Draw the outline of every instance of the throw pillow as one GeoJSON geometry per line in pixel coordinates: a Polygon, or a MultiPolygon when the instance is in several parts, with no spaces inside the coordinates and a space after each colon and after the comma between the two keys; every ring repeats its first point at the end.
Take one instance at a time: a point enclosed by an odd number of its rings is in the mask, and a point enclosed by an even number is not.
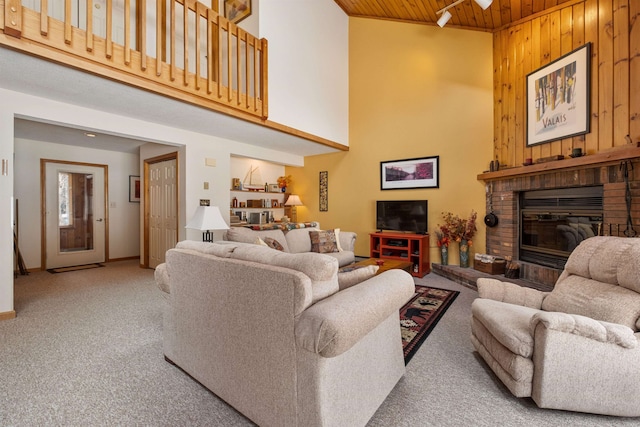
{"type": "Polygon", "coordinates": [[[339,289],[342,290],[355,285],[364,281],[372,277],[378,272],[379,266],[375,265],[370,265],[372,266],[368,266],[344,272],[339,272],[338,277],[339,289]]]}
{"type": "Polygon", "coordinates": [[[265,245],[273,249],[279,250],[280,251],[284,251],[284,247],[276,239],[269,237],[265,237],[264,240],[265,245]]]}
{"type": "Polygon", "coordinates": [[[311,241],[311,251],[319,253],[329,253],[338,252],[335,232],[332,230],[326,230],[322,231],[310,231],[309,234],[311,241]]]}

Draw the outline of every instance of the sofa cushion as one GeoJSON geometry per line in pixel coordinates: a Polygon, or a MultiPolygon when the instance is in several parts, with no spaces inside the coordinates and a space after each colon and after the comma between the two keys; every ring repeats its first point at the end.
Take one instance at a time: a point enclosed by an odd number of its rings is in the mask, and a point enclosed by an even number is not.
{"type": "Polygon", "coordinates": [[[277,241],[282,247],[284,252],[290,252],[285,236],[282,230],[278,229],[272,230],[262,230],[258,231],[249,229],[244,227],[231,227],[225,234],[225,240],[255,244],[258,238],[261,238],[266,244],[265,238],[269,237],[277,241]]]}
{"type": "Polygon", "coordinates": [[[312,303],[320,300],[338,291],[339,287],[337,278],[338,264],[337,260],[329,256],[312,253],[306,253],[294,254],[282,252],[263,246],[253,244],[251,245],[238,245],[230,256],[231,258],[288,268],[294,270],[298,271],[306,275],[311,279],[312,289],[312,303]]]}
{"type": "Polygon", "coordinates": [[[580,315],[607,322],[625,325],[636,331],[638,330],[636,323],[640,317],[640,294],[621,286],[613,285],[573,274],[569,274],[563,280],[559,280],[550,294],[546,296],[542,304],[542,309],[546,311],[554,311],[580,315]]]}
{"type": "Polygon", "coordinates": [[[310,231],[309,234],[311,241],[311,251],[321,253],[328,253],[339,252],[337,247],[336,236],[334,230],[322,230],[320,231],[310,231]]]}
{"type": "Polygon", "coordinates": [[[374,265],[369,266],[361,267],[348,270],[349,271],[338,271],[338,277],[339,289],[342,290],[355,285],[364,281],[376,275],[376,274],[380,266],[374,265]]]}
{"type": "Polygon", "coordinates": [[[512,352],[526,358],[531,358],[533,353],[533,337],[529,328],[531,318],[540,310],[488,299],[478,298],[472,302],[472,311],[473,317],[479,321],[493,337],[512,352]]]}
{"type": "Polygon", "coordinates": [[[302,228],[300,229],[293,229],[286,232],[285,236],[290,253],[298,253],[311,252],[311,241],[309,233],[311,230],[315,231],[318,229],[310,228],[302,228]]]}

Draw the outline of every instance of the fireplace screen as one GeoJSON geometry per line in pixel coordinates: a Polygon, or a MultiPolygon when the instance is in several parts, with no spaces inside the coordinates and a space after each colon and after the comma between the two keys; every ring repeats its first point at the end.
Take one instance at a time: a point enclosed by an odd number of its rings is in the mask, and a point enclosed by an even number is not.
{"type": "Polygon", "coordinates": [[[602,234],[602,187],[583,187],[574,189],[547,190],[522,193],[520,201],[520,259],[526,261],[561,269],[572,251],[584,239],[602,234]]]}

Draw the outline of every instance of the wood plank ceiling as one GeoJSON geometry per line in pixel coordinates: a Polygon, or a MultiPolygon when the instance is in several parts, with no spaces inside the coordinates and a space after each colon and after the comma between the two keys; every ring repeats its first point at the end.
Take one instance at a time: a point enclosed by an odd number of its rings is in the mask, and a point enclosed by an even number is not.
{"type": "MultiPolygon", "coordinates": [[[[466,0],[448,10],[453,16],[446,25],[484,31],[491,31],[530,16],[569,2],[576,3],[576,0],[494,0],[490,7],[484,10],[472,0],[466,0]]],[[[394,20],[408,22],[428,24],[435,24],[440,15],[436,14],[437,11],[455,2],[455,0],[334,0],[350,17],[357,17],[394,20]]]]}

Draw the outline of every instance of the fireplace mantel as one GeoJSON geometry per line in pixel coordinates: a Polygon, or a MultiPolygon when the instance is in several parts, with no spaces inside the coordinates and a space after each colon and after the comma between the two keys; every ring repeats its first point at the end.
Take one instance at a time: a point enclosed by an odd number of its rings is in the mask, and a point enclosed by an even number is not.
{"type": "Polygon", "coordinates": [[[560,170],[579,169],[595,165],[604,166],[622,161],[636,158],[640,158],[640,148],[634,145],[614,148],[595,154],[574,158],[566,158],[562,160],[553,161],[542,163],[535,163],[529,166],[523,166],[507,168],[494,172],[485,172],[477,176],[478,180],[488,181],[506,179],[513,177],[543,173],[560,170]]]}

